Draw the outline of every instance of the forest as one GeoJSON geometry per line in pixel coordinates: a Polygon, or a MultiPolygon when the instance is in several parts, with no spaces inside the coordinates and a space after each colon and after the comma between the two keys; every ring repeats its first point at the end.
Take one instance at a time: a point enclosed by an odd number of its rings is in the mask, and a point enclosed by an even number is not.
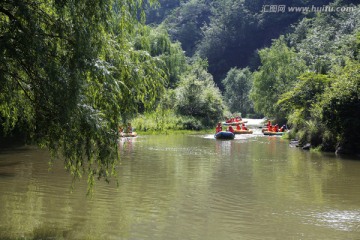
{"type": "Polygon", "coordinates": [[[114,174],[118,156],[117,152],[118,126],[129,121],[140,131],[195,130],[214,128],[217,121],[233,114],[240,114],[244,117],[266,117],[280,123],[287,123],[291,130],[290,137],[324,151],[355,154],[359,153],[360,143],[357,132],[360,127],[360,11],[357,0],[295,0],[291,1],[279,0],[158,0],[76,0],[3,0],[0,6],[0,144],[15,138],[17,142],[39,145],[49,149],[54,157],[61,155],[65,160],[65,167],[75,176],[80,177],[86,173],[91,184],[95,178],[107,179],[114,174]],[[297,7],[298,11],[290,11],[290,7],[297,7]]]}

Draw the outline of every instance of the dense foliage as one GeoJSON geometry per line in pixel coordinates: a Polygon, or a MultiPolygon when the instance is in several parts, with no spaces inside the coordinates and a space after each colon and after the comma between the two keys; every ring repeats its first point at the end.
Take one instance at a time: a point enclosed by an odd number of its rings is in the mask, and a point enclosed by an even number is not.
{"type": "MultiPolygon", "coordinates": [[[[310,12],[305,14],[299,10],[289,11],[288,7],[316,7],[319,9],[332,2],[337,2],[340,6],[351,3],[359,3],[355,0],[342,1],[326,0],[295,0],[291,1],[283,0],[273,0],[269,1],[261,0],[256,1],[244,0],[221,0],[217,1],[201,0],[185,0],[181,1],[171,1],[171,5],[167,2],[161,5],[157,10],[153,10],[149,15],[151,18],[155,15],[163,16],[162,24],[166,26],[172,39],[180,41],[188,56],[199,53],[201,57],[208,59],[209,65],[209,72],[213,75],[216,82],[221,86],[220,82],[231,68],[236,67],[242,68],[249,67],[254,71],[259,65],[259,61],[257,55],[257,50],[271,45],[272,39],[276,39],[281,35],[291,31],[291,25],[296,23],[307,15],[311,16],[315,13],[310,12]],[[269,11],[269,6],[285,6],[284,12],[273,12],[269,11]],[[168,12],[168,15],[164,15],[163,12],[168,12]]],[[[160,23],[154,19],[151,23],[160,23]]]]}
{"type": "Polygon", "coordinates": [[[258,71],[254,72],[253,77],[253,86],[251,96],[254,102],[254,106],[257,111],[269,116],[276,116],[277,118],[281,118],[285,117],[285,114],[276,104],[280,95],[290,90],[294,82],[296,82],[296,77],[299,76],[305,67],[303,61],[297,58],[295,51],[287,46],[284,37],[281,37],[273,43],[272,47],[260,50],[259,53],[261,61],[261,65],[258,71]]]}
{"type": "Polygon", "coordinates": [[[168,88],[158,103],[155,111],[151,113],[147,113],[138,117],[134,121],[135,128],[144,131],[154,131],[181,130],[199,130],[213,127],[218,121],[222,119],[227,109],[220,91],[213,81],[212,75],[207,72],[207,62],[201,59],[195,59],[190,63],[185,65],[186,70],[180,75],[180,79],[175,88],[168,88]]]}
{"type": "Polygon", "coordinates": [[[187,0],[170,0],[172,1],[166,0],[159,0],[154,4],[148,4],[145,6],[146,18],[146,23],[149,24],[158,24],[162,22],[168,15],[170,15],[173,10],[180,6],[180,4],[187,0]]]}
{"type": "Polygon", "coordinates": [[[224,94],[225,100],[228,106],[230,111],[234,113],[241,113],[242,116],[245,116],[250,113],[253,113],[253,106],[252,102],[249,97],[249,94],[252,87],[252,75],[251,71],[247,68],[243,69],[232,68],[227,74],[226,78],[222,82],[224,89],[224,94]]]}
{"type": "Polygon", "coordinates": [[[178,42],[174,43],[171,41],[166,30],[160,27],[156,28],[143,27],[136,32],[136,36],[134,40],[134,47],[139,50],[147,51],[152,57],[154,57],[159,60],[162,65],[162,70],[166,72],[167,78],[167,82],[166,86],[172,88],[176,87],[177,83],[180,79],[180,75],[186,70],[186,58],[182,49],[178,42]]]}
{"type": "Polygon", "coordinates": [[[214,126],[218,120],[222,118],[225,108],[220,91],[215,85],[212,78],[212,75],[206,71],[206,62],[197,60],[191,67],[190,71],[183,75],[179,86],[176,90],[176,102],[175,106],[179,114],[183,115],[192,116],[201,121],[204,126],[214,126]]]}
{"type": "Polygon", "coordinates": [[[331,148],[326,150],[335,150],[330,147],[335,147],[338,152],[343,153],[350,153],[359,152],[360,146],[360,139],[356,133],[360,126],[359,116],[360,118],[360,65],[359,61],[348,61],[344,67],[337,70],[333,73],[330,74],[335,78],[330,87],[326,89],[326,91],[323,95],[323,99],[320,106],[321,108],[322,119],[321,123],[324,123],[327,131],[332,133],[332,138],[326,139],[327,136],[324,134],[322,143],[324,148],[329,147],[331,148]],[[337,145],[330,145],[329,143],[334,143],[337,145]]]}
{"type": "Polygon", "coordinates": [[[191,0],[187,1],[177,8],[163,21],[162,25],[166,26],[170,35],[172,39],[180,42],[187,56],[194,56],[198,42],[202,40],[203,36],[203,32],[201,30],[202,27],[210,21],[209,17],[211,14],[211,10],[210,3],[213,1],[205,0],[191,0]]]}
{"type": "Polygon", "coordinates": [[[360,100],[359,95],[359,55],[360,15],[359,8],[353,8],[353,11],[333,13],[334,14],[321,13],[304,19],[295,27],[294,32],[286,37],[282,37],[275,41],[272,46],[259,52],[262,65],[254,74],[254,82],[252,92],[252,97],[256,109],[268,116],[287,118],[292,129],[292,136],[298,138],[302,144],[309,143],[324,150],[335,151],[345,153],[359,152],[360,142],[354,132],[359,126],[358,116],[360,100]]]}
{"type": "Polygon", "coordinates": [[[103,1],[99,0],[63,1],[48,0],[44,1],[20,1],[4,0],[0,7],[0,121],[2,132],[11,134],[14,129],[19,128],[26,136],[31,141],[47,147],[54,153],[61,153],[67,169],[76,176],[80,176],[84,173],[88,174],[90,184],[95,176],[107,179],[111,175],[117,159],[117,124],[137,110],[140,102],[145,108],[151,106],[162,91],[166,80],[166,76],[161,59],[152,57],[148,52],[135,49],[132,40],[136,28],[142,28],[138,23],[138,16],[144,15],[139,11],[142,1],[103,1]]]}

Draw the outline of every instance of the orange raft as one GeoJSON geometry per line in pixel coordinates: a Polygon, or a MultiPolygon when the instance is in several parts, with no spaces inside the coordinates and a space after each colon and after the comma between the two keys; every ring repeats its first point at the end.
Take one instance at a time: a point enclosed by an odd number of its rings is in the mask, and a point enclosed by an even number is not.
{"type": "Polygon", "coordinates": [[[222,122],[222,125],[229,126],[230,125],[235,126],[239,124],[247,123],[249,121],[245,120],[244,121],[240,121],[226,122],[222,122]]]}
{"type": "Polygon", "coordinates": [[[235,128],[234,133],[235,134],[253,134],[253,131],[251,130],[236,130],[235,128]]]}

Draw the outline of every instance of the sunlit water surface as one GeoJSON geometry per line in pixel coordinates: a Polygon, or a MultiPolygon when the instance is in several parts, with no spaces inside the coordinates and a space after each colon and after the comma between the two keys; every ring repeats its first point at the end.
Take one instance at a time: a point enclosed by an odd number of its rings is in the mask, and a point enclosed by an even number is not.
{"type": "Polygon", "coordinates": [[[0,239],[36,238],[43,239],[225,239],[360,239],[360,161],[350,158],[346,159],[330,154],[312,153],[289,147],[288,141],[277,137],[265,137],[258,131],[253,135],[237,135],[234,141],[216,141],[212,135],[183,135],[141,136],[120,141],[121,163],[118,168],[118,187],[114,180],[108,184],[102,181],[96,183],[92,198],[86,197],[86,180],[75,183],[75,189],[71,192],[71,177],[65,172],[62,162],[58,161],[50,168],[49,163],[49,155],[46,151],[33,148],[25,148],[13,150],[1,150],[0,158],[0,239]]]}

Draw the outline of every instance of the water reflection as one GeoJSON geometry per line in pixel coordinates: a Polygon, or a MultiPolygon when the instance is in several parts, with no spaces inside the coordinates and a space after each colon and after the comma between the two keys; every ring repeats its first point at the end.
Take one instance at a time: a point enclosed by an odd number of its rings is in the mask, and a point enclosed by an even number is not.
{"type": "Polygon", "coordinates": [[[119,149],[124,152],[128,152],[128,153],[133,151],[137,140],[139,138],[135,137],[123,137],[119,139],[118,144],[119,149]]]}
{"type": "Polygon", "coordinates": [[[86,181],[77,181],[75,191],[71,191],[71,179],[64,169],[61,161],[56,161],[49,172],[49,155],[45,151],[33,149],[0,153],[0,218],[7,221],[0,221],[0,238],[15,239],[25,237],[64,239],[356,239],[360,233],[359,225],[360,221],[360,190],[358,186],[360,165],[359,161],[343,161],[333,155],[305,152],[295,148],[289,148],[288,143],[279,137],[264,137],[260,135],[241,136],[232,141],[218,141],[208,135],[185,136],[181,135],[168,136],[140,136],[136,138],[127,138],[119,141],[119,152],[121,156],[121,163],[118,167],[118,187],[115,180],[108,184],[99,181],[95,187],[95,192],[92,198],[86,198],[86,181]],[[1,173],[13,175],[1,177],[1,173]]]}
{"type": "Polygon", "coordinates": [[[313,220],[312,224],[313,224],[330,228],[337,230],[349,232],[352,231],[359,231],[360,223],[360,210],[358,211],[353,211],[343,210],[345,211],[337,210],[331,210],[327,212],[325,212],[313,213],[315,214],[308,216],[315,220],[313,220]]]}

